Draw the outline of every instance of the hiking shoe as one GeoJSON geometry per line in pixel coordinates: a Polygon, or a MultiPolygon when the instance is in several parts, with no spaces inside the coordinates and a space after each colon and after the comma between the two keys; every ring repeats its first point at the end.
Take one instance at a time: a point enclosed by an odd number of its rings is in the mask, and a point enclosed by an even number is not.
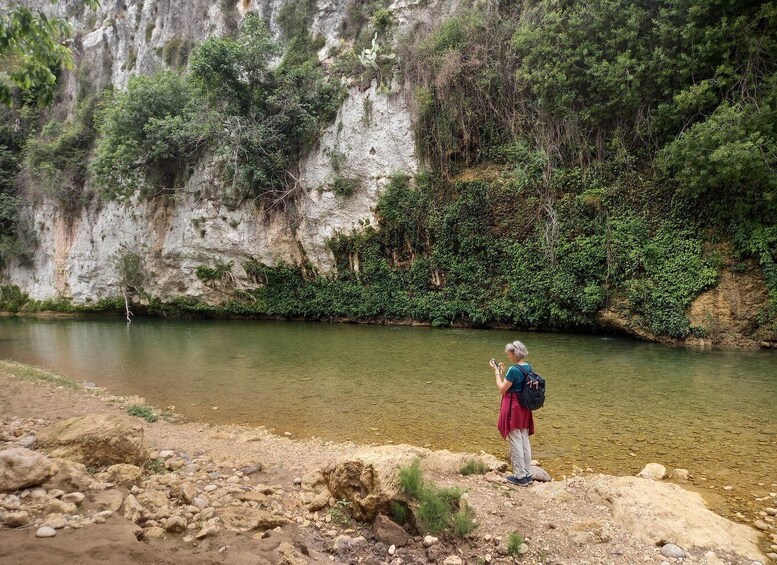
{"type": "Polygon", "coordinates": [[[506,477],[506,481],[512,484],[519,485],[524,484],[520,482],[524,479],[519,479],[516,477],[511,475],[506,477]]]}
{"type": "Polygon", "coordinates": [[[519,479],[517,484],[519,484],[523,486],[528,486],[532,484],[534,479],[530,475],[519,479]]]}

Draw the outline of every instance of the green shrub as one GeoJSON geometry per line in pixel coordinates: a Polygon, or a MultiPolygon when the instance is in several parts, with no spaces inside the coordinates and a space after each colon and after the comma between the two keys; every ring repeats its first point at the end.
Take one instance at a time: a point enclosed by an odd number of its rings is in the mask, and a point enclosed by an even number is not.
{"type": "Polygon", "coordinates": [[[516,556],[520,554],[520,550],[521,546],[525,543],[525,539],[520,533],[516,532],[511,532],[507,538],[507,549],[508,555],[512,556],[516,556]]]}
{"type": "Polygon", "coordinates": [[[485,463],[478,459],[468,459],[462,466],[460,470],[460,474],[467,476],[467,475],[480,474],[484,474],[489,471],[489,467],[485,463]]]}
{"type": "Polygon", "coordinates": [[[353,196],[362,185],[362,180],[358,178],[343,177],[339,175],[335,177],[330,186],[335,195],[339,197],[346,198],[353,196]]]}
{"type": "Polygon", "coordinates": [[[162,190],[171,190],[181,183],[186,164],[196,159],[199,151],[206,143],[210,133],[205,117],[200,114],[200,104],[192,87],[184,77],[169,71],[163,71],[151,76],[134,76],[130,80],[126,91],[114,94],[98,114],[97,125],[100,136],[95,151],[95,157],[90,166],[98,186],[110,197],[129,197],[137,190],[146,195],[162,190]]]}
{"type": "Polygon", "coordinates": [[[409,513],[408,507],[403,504],[397,501],[391,501],[390,507],[390,511],[391,515],[396,523],[402,525],[406,523],[408,519],[409,513]]]}
{"type": "Polygon", "coordinates": [[[476,529],[477,525],[474,519],[474,511],[468,506],[452,515],[452,531],[453,535],[459,538],[463,538],[476,529]]]}
{"type": "Polygon", "coordinates": [[[206,283],[210,282],[225,281],[231,274],[233,263],[231,262],[219,262],[217,261],[213,267],[206,266],[204,265],[198,266],[195,272],[197,278],[206,283]]]}
{"type": "Polygon", "coordinates": [[[419,498],[424,488],[423,476],[420,466],[420,461],[417,460],[409,466],[400,469],[399,474],[399,480],[400,492],[414,498],[419,498]]]}
{"type": "Polygon", "coordinates": [[[84,185],[87,179],[89,155],[95,138],[94,115],[96,104],[96,97],[92,96],[78,105],[74,119],[63,123],[56,118],[48,122],[42,129],[40,133],[28,139],[24,152],[24,164],[32,179],[45,193],[55,198],[66,211],[73,212],[82,206],[84,185]]]}
{"type": "Polygon", "coordinates": [[[127,406],[126,411],[129,415],[142,418],[150,423],[156,422],[159,418],[155,410],[151,406],[143,404],[134,404],[127,406]]]}
{"type": "Polygon", "coordinates": [[[432,534],[437,534],[443,531],[450,526],[453,513],[449,502],[434,489],[428,487],[423,489],[419,497],[419,503],[416,513],[416,518],[418,523],[423,529],[423,530],[432,534]]]}

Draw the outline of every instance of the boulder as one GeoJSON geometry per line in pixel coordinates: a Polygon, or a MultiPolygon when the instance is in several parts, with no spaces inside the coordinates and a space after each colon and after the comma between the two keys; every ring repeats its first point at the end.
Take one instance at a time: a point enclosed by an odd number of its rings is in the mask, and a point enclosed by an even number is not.
{"type": "Polygon", "coordinates": [[[429,450],[407,445],[396,445],[361,449],[353,453],[340,458],[321,470],[322,475],[332,496],[336,499],[350,502],[353,515],[357,520],[372,521],[380,510],[388,509],[391,501],[403,498],[399,491],[398,479],[399,469],[410,465],[416,460],[429,455],[429,450]]]}
{"type": "Polygon", "coordinates": [[[142,424],[136,421],[114,415],[102,414],[90,414],[59,422],[42,429],[38,435],[38,443],[53,456],[74,460],[84,464],[99,467],[109,466],[122,463],[141,466],[148,460],[148,451],[146,446],[142,424]]]}
{"type": "MultiPolygon", "coordinates": [[[[687,491],[678,485],[635,477],[616,477],[600,475],[590,477],[590,494],[599,496],[612,507],[613,520],[622,527],[630,531],[645,543],[663,546],[670,542],[686,549],[695,548],[733,553],[751,560],[765,560],[759,548],[759,537],[757,532],[748,526],[737,524],[714,513],[706,507],[703,499],[698,493],[687,491]]],[[[545,491],[545,495],[550,495],[550,491],[545,491]]]]}
{"type": "Polygon", "coordinates": [[[118,511],[124,500],[124,498],[121,492],[117,490],[107,490],[103,491],[99,491],[93,495],[92,499],[96,507],[101,510],[118,511]]]}
{"type": "Polygon", "coordinates": [[[531,465],[531,474],[534,481],[543,482],[548,482],[552,481],[552,479],[548,472],[539,466],[535,465],[531,465]]]}
{"type": "Polygon", "coordinates": [[[171,516],[167,521],[165,527],[166,531],[171,532],[184,532],[187,528],[187,523],[185,519],[179,516],[171,516]]]}
{"type": "Polygon", "coordinates": [[[666,469],[663,465],[656,463],[648,463],[638,474],[638,476],[646,479],[657,480],[661,480],[665,478],[667,473],[666,469]]]}
{"type": "Polygon", "coordinates": [[[14,448],[0,451],[0,492],[13,491],[42,484],[55,475],[57,468],[47,456],[22,447],[14,448]]]}
{"type": "Polygon", "coordinates": [[[402,527],[391,520],[383,514],[378,514],[374,524],[374,536],[380,541],[388,545],[393,545],[399,547],[405,546],[409,538],[408,534],[402,527]]]}
{"type": "Polygon", "coordinates": [[[69,460],[60,458],[50,458],[57,468],[57,473],[51,478],[50,483],[55,484],[67,490],[85,491],[93,488],[98,484],[88,472],[84,464],[69,460]]]}
{"type": "Polygon", "coordinates": [[[219,510],[218,514],[226,528],[236,532],[246,532],[254,529],[265,530],[271,529],[289,523],[288,519],[260,510],[251,508],[239,507],[228,507],[219,510]]]}
{"type": "Polygon", "coordinates": [[[139,466],[123,463],[112,465],[102,472],[97,474],[96,477],[100,481],[113,483],[120,486],[131,486],[140,482],[143,474],[143,470],[139,466]]]}
{"type": "Polygon", "coordinates": [[[8,512],[4,514],[0,514],[0,523],[1,523],[8,527],[13,528],[25,526],[30,523],[30,517],[28,511],[17,511],[13,512],[8,512]]]}

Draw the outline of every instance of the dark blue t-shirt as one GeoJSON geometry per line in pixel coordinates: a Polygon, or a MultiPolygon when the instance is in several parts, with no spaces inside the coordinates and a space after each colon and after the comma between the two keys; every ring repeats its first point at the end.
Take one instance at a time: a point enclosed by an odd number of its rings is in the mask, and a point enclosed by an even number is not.
{"type": "MultiPolygon", "coordinates": [[[[507,392],[512,392],[518,394],[521,392],[525,379],[525,375],[517,365],[513,365],[508,370],[504,378],[512,383],[507,392]]],[[[527,363],[521,363],[521,367],[528,375],[532,370],[531,365],[527,363]]]]}

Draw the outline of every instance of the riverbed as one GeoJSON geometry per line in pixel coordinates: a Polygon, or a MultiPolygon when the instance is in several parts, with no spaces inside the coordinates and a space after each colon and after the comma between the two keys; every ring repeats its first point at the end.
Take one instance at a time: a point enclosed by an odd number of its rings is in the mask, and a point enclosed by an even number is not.
{"type": "Polygon", "coordinates": [[[755,498],[774,489],[777,482],[777,353],[770,351],[727,351],[688,349],[604,336],[270,321],[172,321],[138,318],[130,325],[119,319],[44,320],[0,318],[0,357],[32,364],[108,388],[116,394],[137,394],[158,407],[170,407],[190,420],[261,425],[282,434],[366,443],[400,443],[505,455],[507,447],[494,427],[500,398],[487,362],[493,356],[505,362],[504,343],[522,338],[531,353],[528,359],[548,383],[546,406],[534,414],[538,432],[532,439],[534,454],[556,476],[573,474],[575,467],[615,474],[635,474],[649,461],[690,470],[696,484],[725,514],[750,513],[757,505],[755,498]]]}

